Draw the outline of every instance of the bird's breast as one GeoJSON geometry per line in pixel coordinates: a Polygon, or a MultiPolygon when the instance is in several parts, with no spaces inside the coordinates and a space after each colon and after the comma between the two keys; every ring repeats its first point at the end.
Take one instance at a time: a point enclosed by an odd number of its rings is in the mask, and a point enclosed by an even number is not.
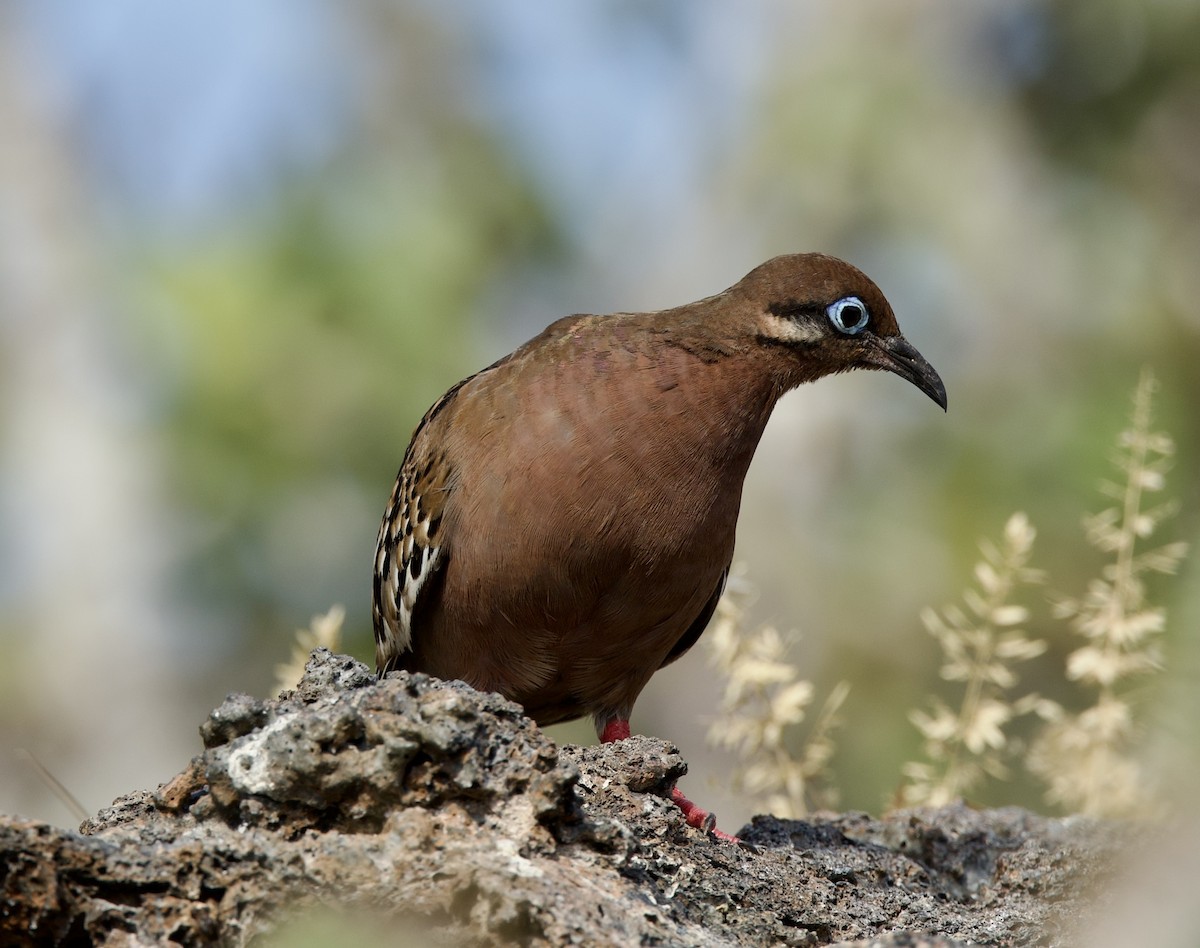
{"type": "Polygon", "coordinates": [[[472,408],[485,413],[487,422],[453,427],[471,439],[461,444],[455,501],[461,523],[470,525],[472,550],[482,559],[487,551],[508,550],[523,563],[553,559],[564,566],[574,561],[585,546],[596,559],[649,570],[672,558],[688,558],[698,549],[731,549],[744,476],[771,407],[770,393],[722,376],[715,368],[673,351],[655,358],[614,345],[588,349],[581,355],[520,368],[506,384],[494,384],[468,401],[472,408]]]}

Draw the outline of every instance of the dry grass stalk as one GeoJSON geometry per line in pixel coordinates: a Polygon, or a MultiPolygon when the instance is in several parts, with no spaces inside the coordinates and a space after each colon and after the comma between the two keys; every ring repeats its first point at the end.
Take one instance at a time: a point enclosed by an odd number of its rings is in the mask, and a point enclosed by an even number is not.
{"type": "Polygon", "coordinates": [[[1127,692],[1117,687],[1131,678],[1161,669],[1161,656],[1157,638],[1167,625],[1164,608],[1148,605],[1143,577],[1148,573],[1173,574],[1186,553],[1186,544],[1175,542],[1140,553],[1137,544],[1150,538],[1163,520],[1175,513],[1175,505],[1169,502],[1142,509],[1147,494],[1162,492],[1175,447],[1170,436],[1150,429],[1155,382],[1151,372],[1144,369],[1135,392],[1130,426],[1120,434],[1114,464],[1123,475],[1123,483],[1103,482],[1100,490],[1115,503],[1084,520],[1088,543],[1112,558],[1080,599],[1063,599],[1054,608],[1086,642],[1067,657],[1066,677],[1090,688],[1095,696],[1092,706],[1076,715],[1062,715],[1048,727],[1031,749],[1027,766],[1048,784],[1047,800],[1087,815],[1113,817],[1143,815],[1154,811],[1152,790],[1133,754],[1137,734],[1127,692]]]}
{"type": "Polygon", "coordinates": [[[999,549],[985,541],[981,545],[983,559],[974,567],[978,588],[968,588],[963,595],[965,609],[948,605],[940,614],[929,608],[921,615],[926,628],[939,642],[943,650],[942,679],[964,685],[963,697],[957,711],[935,698],[930,711],[915,711],[909,716],[923,736],[924,761],[906,763],[903,773],[909,782],[900,790],[899,802],[906,805],[942,806],[972,791],[988,776],[1000,779],[1007,777],[1006,757],[1013,751],[1004,729],[1013,719],[1032,712],[1049,717],[1058,707],[1033,693],[1015,700],[1008,694],[1018,681],[1011,665],[1040,656],[1046,649],[1045,641],[1029,638],[1021,626],[1028,618],[1028,609],[1011,601],[1018,585],[1041,581],[1041,573],[1028,567],[1036,532],[1024,514],[1016,513],[1005,524],[1003,544],[999,549]]]}
{"type": "Polygon", "coordinates": [[[307,660],[312,650],[323,646],[334,652],[341,651],[341,636],[345,613],[344,606],[334,605],[325,614],[312,616],[309,628],[296,630],[290,661],[276,665],[276,676],[277,694],[294,687],[302,678],[307,660]]]}
{"type": "Polygon", "coordinates": [[[733,773],[733,789],[756,798],[766,811],[785,818],[797,818],[808,812],[809,806],[834,806],[836,797],[825,779],[834,748],[832,733],[837,724],[837,715],[850,687],[842,681],[831,692],[821,706],[798,756],[790,752],[786,739],[793,728],[805,720],[814,696],[813,686],[786,657],[795,636],[782,636],[776,628],[767,625],[753,632],[745,632],[743,603],[748,591],[744,582],[733,576],[719,606],[716,619],[706,636],[711,652],[711,662],[727,679],[720,704],[720,714],[707,731],[710,745],[734,752],[744,764],[733,773]]]}

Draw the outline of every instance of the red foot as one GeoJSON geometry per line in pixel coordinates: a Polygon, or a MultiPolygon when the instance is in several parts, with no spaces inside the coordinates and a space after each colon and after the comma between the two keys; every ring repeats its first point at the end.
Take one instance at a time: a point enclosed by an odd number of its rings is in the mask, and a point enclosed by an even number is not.
{"type": "MultiPolygon", "coordinates": [[[[704,810],[691,801],[676,787],[672,789],[671,800],[682,812],[688,825],[700,829],[722,841],[736,844],[741,842],[737,837],[717,829],[715,816],[708,811],[704,810]]],[[[610,720],[605,726],[600,736],[601,743],[609,743],[629,738],[632,734],[628,720],[610,720]]]]}
{"type": "Polygon", "coordinates": [[[716,828],[716,817],[710,812],[703,809],[691,801],[677,787],[672,789],[671,800],[682,812],[688,825],[698,828],[724,842],[736,844],[740,843],[741,839],[716,828]]]}

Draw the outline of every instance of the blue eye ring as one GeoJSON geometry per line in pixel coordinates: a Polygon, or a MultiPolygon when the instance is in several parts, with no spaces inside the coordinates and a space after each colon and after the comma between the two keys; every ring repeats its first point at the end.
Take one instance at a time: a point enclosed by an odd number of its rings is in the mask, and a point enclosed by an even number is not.
{"type": "Polygon", "coordinates": [[[870,317],[867,307],[860,299],[854,296],[847,296],[829,305],[826,309],[826,313],[830,321],[839,332],[849,335],[854,335],[860,332],[866,327],[870,317]]]}

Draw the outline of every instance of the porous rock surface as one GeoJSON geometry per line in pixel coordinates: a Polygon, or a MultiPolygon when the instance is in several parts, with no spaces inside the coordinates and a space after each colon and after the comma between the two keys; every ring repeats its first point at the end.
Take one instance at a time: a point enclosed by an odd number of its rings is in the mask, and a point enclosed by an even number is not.
{"type": "Polygon", "coordinates": [[[243,945],[298,913],[322,907],[375,918],[381,932],[417,932],[410,944],[640,945],[687,946],[844,944],[889,946],[1065,944],[1123,841],[1122,829],[1084,821],[1045,819],[1020,810],[975,811],[964,807],[902,811],[880,820],[849,813],[793,822],[760,816],[740,832],[744,847],[725,844],[688,827],[666,797],[686,766],[670,743],[643,737],[600,747],[556,747],[513,703],[459,684],[398,672],[379,682],[359,661],[317,649],[298,688],[273,701],[231,695],[200,728],[205,750],[169,784],[121,798],[76,831],[0,816],[0,945],[243,945]]]}

